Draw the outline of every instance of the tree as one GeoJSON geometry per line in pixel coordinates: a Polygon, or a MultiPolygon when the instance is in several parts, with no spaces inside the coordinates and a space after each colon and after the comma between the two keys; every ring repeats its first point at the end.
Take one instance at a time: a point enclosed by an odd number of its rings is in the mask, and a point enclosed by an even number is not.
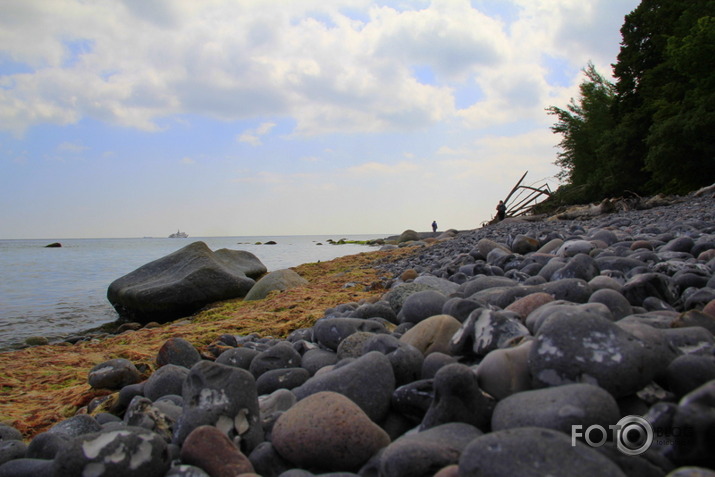
{"type": "Polygon", "coordinates": [[[712,183],[715,178],[715,142],[712,137],[715,126],[715,17],[700,17],[687,35],[681,38],[671,37],[666,48],[665,62],[674,72],[681,81],[663,90],[663,94],[654,104],[653,118],[646,142],[647,150],[644,167],[651,173],[653,185],[667,192],[682,193],[712,183]]]}
{"type": "Polygon", "coordinates": [[[715,70],[701,67],[712,63],[712,43],[707,43],[712,23],[702,19],[715,13],[715,0],[643,0],[635,10],[626,16],[621,32],[623,38],[614,73],[617,80],[614,113],[618,125],[613,134],[610,151],[624,163],[623,174],[628,176],[633,189],[642,192],[686,192],[715,179],[708,166],[713,160],[712,152],[707,156],[713,141],[710,134],[701,135],[703,131],[697,124],[708,124],[708,106],[700,101],[712,93],[712,83],[697,90],[696,84],[710,81],[715,70]]]}
{"type": "Polygon", "coordinates": [[[587,80],[580,85],[579,101],[572,100],[565,110],[552,106],[546,110],[558,118],[551,131],[563,135],[556,164],[562,167],[561,178],[567,181],[567,186],[580,191],[579,201],[592,201],[630,191],[638,193],[683,193],[715,182],[715,79],[715,0],[642,0],[639,6],[624,18],[621,49],[614,67],[615,84],[609,83],[589,64],[585,71],[587,80]]]}
{"type": "Polygon", "coordinates": [[[563,136],[556,162],[561,168],[560,178],[567,181],[571,185],[580,189],[580,200],[592,200],[601,194],[603,188],[613,188],[618,181],[614,162],[610,159],[604,146],[608,142],[607,137],[612,131],[615,125],[611,110],[615,97],[615,86],[598,73],[593,64],[589,63],[583,71],[586,77],[579,87],[580,96],[577,102],[573,97],[565,110],[554,106],[547,108],[548,113],[557,117],[557,121],[551,128],[553,132],[563,136]]]}

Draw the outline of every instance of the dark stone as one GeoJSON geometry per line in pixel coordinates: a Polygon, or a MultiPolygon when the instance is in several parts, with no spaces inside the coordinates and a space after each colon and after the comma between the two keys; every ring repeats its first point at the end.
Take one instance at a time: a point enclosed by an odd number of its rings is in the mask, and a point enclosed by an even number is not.
{"type": "Polygon", "coordinates": [[[442,313],[452,316],[461,322],[465,321],[471,312],[484,305],[474,300],[466,299],[454,297],[449,299],[443,306],[442,313]]]}
{"type": "Polygon", "coordinates": [[[6,424],[0,423],[0,440],[22,440],[23,437],[21,432],[15,428],[11,426],[6,424]]]}
{"type": "Polygon", "coordinates": [[[694,245],[694,242],[692,238],[687,236],[684,236],[673,239],[658,249],[658,252],[681,252],[690,253],[694,245]]]}
{"type": "Polygon", "coordinates": [[[628,300],[619,292],[608,288],[604,288],[596,291],[592,294],[588,301],[590,303],[601,303],[608,307],[613,316],[614,320],[618,320],[632,314],[632,307],[628,300]]]}
{"type": "Polygon", "coordinates": [[[214,363],[207,361],[200,361],[191,370],[185,381],[182,391],[184,403],[183,412],[175,427],[173,439],[174,444],[181,445],[189,434],[196,428],[203,425],[211,425],[217,427],[232,440],[240,438],[240,449],[248,454],[258,443],[263,441],[263,432],[259,420],[259,409],[255,381],[251,373],[243,369],[214,363]]]}
{"type": "Polygon", "coordinates": [[[681,397],[696,389],[707,382],[715,379],[715,356],[707,356],[687,354],[677,357],[670,363],[665,372],[669,390],[673,392],[677,397],[681,397]]]}
{"type": "Polygon", "coordinates": [[[700,326],[693,326],[691,327],[667,329],[662,330],[664,336],[669,345],[674,349],[686,354],[696,354],[706,352],[710,352],[711,347],[715,344],[715,339],[710,331],[700,326]]]}
{"type": "Polygon", "coordinates": [[[261,353],[259,351],[254,349],[243,347],[229,349],[221,353],[215,361],[217,363],[249,370],[252,360],[261,353]]]}
{"type": "Polygon", "coordinates": [[[120,415],[124,412],[134,396],[140,395],[144,395],[144,388],[147,381],[144,381],[139,383],[123,387],[119,392],[117,397],[110,409],[111,412],[115,414],[120,415]]]}
{"type": "Polygon", "coordinates": [[[618,405],[613,397],[602,388],[589,384],[573,384],[549,388],[521,392],[511,395],[498,402],[492,415],[491,428],[495,431],[519,427],[541,427],[553,429],[571,435],[572,425],[582,425],[584,430],[592,425],[599,425],[605,428],[617,422],[621,418],[618,405]]]}
{"type": "Polygon", "coordinates": [[[586,281],[578,278],[566,278],[556,281],[552,281],[545,284],[533,287],[538,291],[550,294],[557,300],[563,300],[575,303],[586,303],[591,295],[593,291],[586,281]]]}
{"type": "Polygon", "coordinates": [[[715,379],[696,389],[682,398],[673,417],[672,424],[672,430],[679,429],[681,437],[673,440],[672,452],[668,456],[678,465],[700,466],[710,468],[715,468],[715,456],[712,451],[715,440],[715,379]]]}
{"type": "Polygon", "coordinates": [[[337,351],[340,342],[355,332],[361,331],[375,333],[387,333],[386,328],[380,323],[376,321],[357,318],[323,318],[315,323],[313,330],[315,341],[327,348],[337,351]]]}
{"type": "Polygon", "coordinates": [[[358,405],[373,421],[378,422],[385,416],[389,408],[391,396],[395,389],[395,379],[389,359],[380,352],[369,352],[363,356],[343,366],[337,368],[328,373],[316,375],[311,378],[301,386],[294,389],[293,391],[299,401],[313,394],[324,391],[332,391],[346,396],[358,405]]]}
{"type": "Polygon", "coordinates": [[[658,372],[659,355],[647,344],[641,341],[609,320],[591,314],[578,316],[577,320],[565,315],[555,315],[547,318],[539,330],[529,356],[529,365],[535,387],[558,386],[565,384],[583,382],[597,385],[607,390],[616,398],[635,393],[649,383],[658,372]]]}
{"type": "Polygon", "coordinates": [[[631,305],[636,306],[641,306],[645,299],[649,297],[655,297],[671,305],[675,305],[678,295],[676,288],[671,279],[666,275],[655,273],[644,273],[635,276],[628,281],[624,286],[622,292],[631,305]]]}
{"type": "Polygon", "coordinates": [[[433,316],[441,314],[443,306],[448,298],[443,294],[435,290],[431,290],[419,291],[409,296],[405,301],[397,316],[398,322],[402,322],[417,323],[433,316]]]}
{"type": "Polygon", "coordinates": [[[58,453],[54,461],[54,469],[55,475],[87,475],[91,472],[95,475],[101,475],[105,477],[163,477],[170,465],[170,455],[166,442],[156,434],[141,428],[129,427],[122,427],[79,436],[69,446],[58,453]]]}
{"type": "Polygon", "coordinates": [[[194,242],[173,253],[144,265],[111,283],[108,289],[107,298],[120,315],[133,321],[144,323],[152,321],[167,321],[190,315],[209,303],[245,296],[255,282],[248,274],[256,276],[261,269],[264,274],[266,269],[255,256],[247,252],[235,251],[223,249],[213,253],[204,242],[194,242]]]}
{"type": "Polygon", "coordinates": [[[181,464],[172,466],[168,472],[166,473],[164,477],[212,477],[202,469],[198,467],[190,465],[181,464]]]}
{"type": "Polygon", "coordinates": [[[603,445],[595,449],[619,466],[623,473],[629,477],[667,477],[676,477],[671,472],[674,468],[672,462],[654,450],[653,445],[643,453],[639,455],[628,455],[619,450],[614,442],[608,441],[603,445]]]}
{"type": "Polygon", "coordinates": [[[337,352],[321,349],[312,349],[305,352],[302,357],[302,367],[307,370],[312,377],[320,369],[326,366],[337,364],[337,352]]]}
{"type": "Polygon", "coordinates": [[[511,245],[511,249],[514,253],[518,254],[525,255],[531,252],[535,252],[539,248],[540,244],[538,240],[534,238],[525,235],[519,234],[514,239],[511,245]]]}
{"type": "Polygon", "coordinates": [[[398,387],[394,392],[391,399],[391,404],[392,408],[409,418],[418,422],[423,419],[434,398],[434,379],[423,379],[398,387]]]}
{"type": "Polygon", "coordinates": [[[546,320],[556,315],[564,316],[564,319],[570,319],[575,320],[585,316],[595,316],[610,320],[612,319],[612,314],[608,308],[604,305],[599,303],[576,304],[562,300],[547,303],[533,311],[526,317],[525,322],[528,329],[535,335],[546,320]]]}
{"type": "Polygon", "coordinates": [[[573,447],[570,436],[550,429],[530,427],[524,427],[493,432],[476,438],[464,449],[459,461],[459,477],[543,476],[550,475],[564,475],[564,470],[568,469],[568,474],[583,477],[626,477],[619,467],[596,450],[577,441],[573,447]]]}
{"type": "Polygon", "coordinates": [[[155,401],[161,397],[167,395],[181,395],[184,381],[189,374],[189,370],[185,367],[172,364],[167,364],[155,371],[149,378],[144,385],[143,394],[152,401],[155,401]]]}
{"type": "Polygon", "coordinates": [[[389,305],[388,303],[367,303],[360,306],[350,313],[350,317],[367,319],[377,317],[382,318],[394,324],[398,324],[397,316],[393,309],[389,305]]]}
{"type": "Polygon", "coordinates": [[[75,437],[99,431],[101,427],[93,417],[85,414],[79,414],[53,425],[47,432],[65,434],[71,437],[75,437]]]}
{"type": "Polygon", "coordinates": [[[94,388],[103,389],[118,390],[125,386],[138,383],[141,379],[141,375],[133,363],[127,359],[119,358],[106,361],[95,366],[90,370],[88,378],[89,385],[94,388]]]}
{"type": "Polygon", "coordinates": [[[181,413],[181,408],[177,406],[171,406],[165,401],[163,405],[158,402],[154,404],[150,399],[140,396],[136,396],[129,405],[124,416],[124,422],[129,426],[140,427],[153,432],[162,437],[167,443],[171,442],[172,436],[176,421],[179,417],[181,413]],[[169,412],[164,412],[163,408],[169,412]]]}
{"type": "Polygon", "coordinates": [[[417,348],[401,341],[391,335],[380,334],[373,336],[363,343],[362,348],[362,353],[367,353],[371,351],[377,351],[387,356],[391,363],[397,387],[414,381],[420,378],[424,356],[417,348]]]}
{"type": "Polygon", "coordinates": [[[512,314],[508,312],[497,312],[487,309],[480,309],[473,312],[476,319],[474,323],[474,335],[473,352],[478,356],[484,356],[494,350],[505,347],[518,338],[530,335],[529,330],[512,314]]]}
{"type": "Polygon", "coordinates": [[[4,439],[0,441],[0,465],[11,460],[23,458],[26,456],[27,450],[27,446],[22,440],[10,440],[4,439]]]}
{"type": "Polygon", "coordinates": [[[263,477],[276,477],[293,468],[293,464],[286,460],[278,453],[270,442],[263,442],[252,451],[248,457],[254,468],[255,472],[263,477]]]}
{"type": "Polygon", "coordinates": [[[469,424],[485,432],[489,429],[493,406],[493,402],[483,394],[478,384],[476,373],[470,367],[456,363],[445,366],[438,371],[434,379],[434,398],[420,426],[420,430],[426,430],[450,422],[460,422],[469,424]]]}
{"type": "Polygon", "coordinates": [[[28,445],[26,456],[27,458],[38,459],[54,459],[57,453],[68,446],[71,441],[71,437],[62,433],[53,433],[45,432],[35,436],[28,445]]]}
{"type": "Polygon", "coordinates": [[[565,266],[554,272],[550,278],[550,281],[553,281],[565,279],[581,279],[588,281],[599,275],[600,271],[595,261],[591,256],[582,253],[571,258],[565,266]]]}
{"type": "Polygon", "coordinates": [[[434,378],[438,370],[447,365],[457,362],[457,358],[444,353],[434,352],[425,357],[423,363],[421,373],[421,379],[429,379],[434,378]]]}
{"type": "Polygon", "coordinates": [[[286,368],[299,367],[301,363],[301,355],[287,342],[281,342],[261,353],[252,360],[249,369],[249,370],[257,380],[265,372],[272,370],[286,368]]]}
{"type": "Polygon", "coordinates": [[[458,463],[460,455],[466,446],[475,438],[483,434],[480,430],[470,425],[456,422],[445,424],[414,434],[401,437],[389,445],[381,454],[379,468],[379,475],[386,477],[399,477],[403,476],[424,477],[431,477],[444,467],[458,463]]]}
{"type": "MultiPolygon", "coordinates": [[[[339,362],[347,358],[358,358],[364,354],[363,349],[364,343],[373,337],[378,335],[374,333],[360,331],[350,335],[340,342],[337,351],[337,357],[339,362]]],[[[392,336],[390,335],[382,334],[385,336],[392,336]]]]}
{"type": "Polygon", "coordinates": [[[45,246],[45,248],[61,248],[62,246],[62,244],[58,242],[54,242],[45,246]]]}
{"type": "MultiPolygon", "coordinates": [[[[711,288],[702,288],[702,289],[695,291],[685,299],[684,308],[689,311],[702,310],[707,304],[715,299],[715,289],[711,288]]],[[[715,319],[709,320],[712,324],[708,329],[715,329],[715,319]]],[[[683,296],[685,296],[684,292],[683,296]]]]}
{"type": "Polygon", "coordinates": [[[616,271],[626,273],[634,269],[641,267],[646,266],[645,262],[632,257],[607,256],[603,254],[594,260],[601,271],[616,271]]]}
{"type": "Polygon", "coordinates": [[[156,361],[159,366],[163,366],[169,364],[190,368],[199,361],[201,360],[201,356],[193,345],[183,338],[178,337],[174,337],[167,340],[160,349],[157,355],[156,361]]]}
{"type": "Polygon", "coordinates": [[[494,288],[512,287],[518,283],[512,279],[500,276],[488,276],[480,275],[465,283],[459,287],[458,292],[460,295],[466,298],[471,296],[481,291],[494,288]]]}
{"type": "Polygon", "coordinates": [[[22,458],[12,460],[0,465],[0,477],[26,477],[49,476],[55,475],[53,472],[54,461],[52,460],[29,458],[22,458]]]}
{"type": "Polygon", "coordinates": [[[305,383],[310,378],[310,374],[305,368],[281,368],[267,371],[260,376],[256,381],[257,394],[260,396],[269,394],[279,389],[292,389],[305,383]]]}

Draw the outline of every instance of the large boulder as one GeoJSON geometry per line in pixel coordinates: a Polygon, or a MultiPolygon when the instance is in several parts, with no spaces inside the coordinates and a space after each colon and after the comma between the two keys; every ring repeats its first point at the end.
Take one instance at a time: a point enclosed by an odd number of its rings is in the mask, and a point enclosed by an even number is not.
{"type": "Polygon", "coordinates": [[[232,298],[244,297],[255,283],[254,279],[265,273],[268,269],[250,252],[221,249],[213,253],[204,242],[197,241],[166,256],[144,265],[111,283],[108,289],[107,298],[121,316],[134,321],[144,322],[155,321],[164,322],[192,314],[209,303],[232,298]]]}
{"type": "Polygon", "coordinates": [[[284,269],[271,272],[261,278],[249,292],[245,297],[245,301],[258,300],[265,298],[272,291],[280,290],[280,291],[300,286],[307,285],[308,281],[301,277],[298,273],[291,269],[284,269]]]}

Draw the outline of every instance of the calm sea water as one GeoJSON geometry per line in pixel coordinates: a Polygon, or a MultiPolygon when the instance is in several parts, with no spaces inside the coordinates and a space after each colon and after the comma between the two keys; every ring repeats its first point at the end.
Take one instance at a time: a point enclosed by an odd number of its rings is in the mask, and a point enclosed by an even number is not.
{"type": "Polygon", "coordinates": [[[57,339],[116,320],[118,316],[107,300],[106,291],[111,282],[146,263],[162,257],[198,240],[204,241],[213,251],[224,248],[251,251],[271,271],[372,250],[376,248],[357,244],[329,245],[327,239],[367,240],[386,236],[372,235],[343,236],[199,237],[185,239],[151,238],[95,239],[61,239],[62,248],[44,248],[51,240],[0,240],[0,351],[19,347],[30,336],[44,336],[50,339],[57,339]],[[270,240],[276,241],[277,245],[256,245],[270,240]]]}

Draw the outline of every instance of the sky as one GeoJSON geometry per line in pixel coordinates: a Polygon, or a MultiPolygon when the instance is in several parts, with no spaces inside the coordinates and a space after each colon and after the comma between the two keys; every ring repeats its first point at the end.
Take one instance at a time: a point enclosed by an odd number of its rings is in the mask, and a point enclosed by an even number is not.
{"type": "Polygon", "coordinates": [[[609,79],[619,51],[624,16],[638,6],[638,0],[436,0],[432,1],[294,0],[5,0],[0,3],[0,239],[166,236],[180,228],[191,236],[398,234],[407,228],[426,232],[435,219],[440,229],[476,229],[495,215],[495,207],[526,171],[525,185],[558,187],[555,162],[560,138],[549,130],[555,119],[544,111],[549,106],[565,107],[584,78],[582,70],[590,60],[609,79]]]}

